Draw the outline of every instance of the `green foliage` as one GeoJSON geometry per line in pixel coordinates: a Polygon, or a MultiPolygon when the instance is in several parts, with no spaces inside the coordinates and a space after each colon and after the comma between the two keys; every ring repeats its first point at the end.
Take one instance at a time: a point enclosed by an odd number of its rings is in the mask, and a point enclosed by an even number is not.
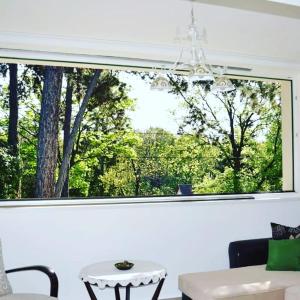
{"type": "MultiPolygon", "coordinates": [[[[278,83],[249,80],[233,80],[238,90],[228,93],[211,94],[209,86],[200,82],[195,82],[192,93],[187,91],[188,84],[183,76],[170,76],[173,87],[171,93],[181,97],[185,114],[177,136],[160,128],[150,128],[144,132],[137,132],[133,130],[129,113],[135,110],[136,100],[129,97],[130,87],[120,80],[119,72],[111,71],[103,71],[88,105],[73,151],[70,167],[69,184],[71,197],[175,195],[179,184],[192,184],[194,193],[203,194],[266,191],[280,191],[282,187],[282,156],[280,87],[278,83]]],[[[0,78],[1,82],[0,99],[0,197],[4,199],[13,198],[34,198],[36,166],[37,137],[39,128],[39,115],[43,77],[43,66],[20,65],[19,70],[20,83],[18,89],[20,95],[19,122],[19,157],[12,157],[7,146],[8,108],[8,78],[7,65],[0,63],[0,78]],[[16,180],[19,181],[20,190],[15,191],[16,180]]],[[[93,70],[73,68],[65,68],[60,115],[60,133],[64,127],[64,104],[67,78],[72,81],[74,88],[72,96],[72,123],[93,70]]],[[[59,136],[59,165],[63,154],[63,134],[59,136]]],[[[151,82],[156,74],[138,74],[143,80],[151,82]]]]}
{"type": "Polygon", "coordinates": [[[0,146],[0,198],[2,199],[6,199],[15,198],[16,191],[15,191],[14,187],[16,186],[16,182],[14,181],[18,180],[16,176],[15,176],[17,169],[18,163],[18,159],[9,154],[11,153],[10,152],[8,148],[0,146]]]}
{"type": "Polygon", "coordinates": [[[218,149],[214,147],[207,145],[197,137],[189,135],[175,136],[164,130],[159,128],[151,128],[143,133],[139,133],[141,141],[141,143],[134,145],[135,157],[126,157],[121,160],[101,178],[105,185],[105,190],[107,194],[130,196],[134,195],[138,196],[163,195],[171,195],[176,193],[179,184],[196,184],[201,181],[206,174],[210,172],[218,155],[218,149]]]}
{"type": "MultiPolygon", "coordinates": [[[[180,94],[183,98],[186,105],[187,113],[180,128],[180,132],[191,131],[197,136],[203,139],[220,150],[219,165],[211,169],[213,174],[206,175],[203,182],[196,184],[195,192],[200,193],[248,192],[278,190],[281,176],[279,172],[281,156],[281,138],[280,126],[281,110],[280,87],[279,83],[248,80],[233,80],[237,90],[227,93],[211,94],[209,86],[199,82],[194,84],[193,93],[187,96],[183,95],[178,89],[174,89],[174,93],[180,94]]],[[[178,79],[172,82],[176,86],[178,79]]]]}

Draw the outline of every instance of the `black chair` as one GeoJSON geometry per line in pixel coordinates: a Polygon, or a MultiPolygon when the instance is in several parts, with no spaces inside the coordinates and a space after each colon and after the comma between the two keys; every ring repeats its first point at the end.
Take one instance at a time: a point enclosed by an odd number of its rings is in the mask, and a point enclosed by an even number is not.
{"type": "Polygon", "coordinates": [[[58,298],[58,286],[59,288],[58,278],[56,274],[53,270],[48,267],[41,265],[33,265],[35,266],[30,266],[6,270],[6,274],[18,272],[27,271],[39,271],[47,275],[49,279],[50,283],[50,297],[58,298]]]}
{"type": "Polygon", "coordinates": [[[3,262],[1,240],[0,242],[0,300],[57,300],[58,294],[58,286],[59,288],[58,279],[56,273],[51,269],[45,266],[39,265],[28,266],[24,267],[5,270],[3,262]],[[50,293],[47,295],[43,294],[31,293],[14,293],[9,282],[7,274],[19,272],[24,272],[33,271],[38,271],[45,274],[48,278],[50,282],[50,293]]]}

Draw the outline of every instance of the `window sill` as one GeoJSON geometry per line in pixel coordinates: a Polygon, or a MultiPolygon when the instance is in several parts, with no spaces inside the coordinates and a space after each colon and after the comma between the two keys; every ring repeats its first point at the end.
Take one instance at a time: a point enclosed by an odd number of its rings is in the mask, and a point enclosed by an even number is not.
{"type": "Polygon", "coordinates": [[[183,204],[186,203],[209,203],[213,204],[230,203],[237,203],[253,201],[271,201],[294,200],[299,200],[300,194],[296,192],[284,192],[282,193],[273,193],[251,194],[222,195],[200,196],[186,196],[150,197],[128,198],[122,198],[102,199],[98,198],[78,199],[62,199],[40,200],[31,199],[29,200],[4,200],[0,201],[0,208],[36,207],[77,206],[96,206],[119,205],[149,204],[152,205],[156,204],[179,203],[183,204]]]}

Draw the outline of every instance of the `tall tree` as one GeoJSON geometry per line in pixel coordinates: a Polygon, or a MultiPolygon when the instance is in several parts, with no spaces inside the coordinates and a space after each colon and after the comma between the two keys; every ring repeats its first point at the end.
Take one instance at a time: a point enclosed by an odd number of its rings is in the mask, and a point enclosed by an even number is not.
{"type": "Polygon", "coordinates": [[[100,70],[96,70],[93,75],[88,86],[86,93],[83,99],[78,112],[75,118],[74,124],[67,144],[59,172],[58,178],[57,182],[55,186],[55,197],[61,197],[63,187],[67,177],[69,167],[74,144],[75,141],[78,134],[79,129],[83,119],[84,114],[86,110],[89,100],[93,93],[101,72],[100,70]]]}
{"type": "MultiPolygon", "coordinates": [[[[67,147],[70,137],[71,128],[72,112],[72,104],[73,92],[74,86],[72,76],[72,70],[70,70],[70,72],[67,76],[67,82],[65,100],[64,122],[63,129],[64,136],[63,137],[63,157],[66,153],[67,147]]],[[[68,167],[67,174],[65,182],[63,188],[61,197],[69,197],[69,165],[68,167]]]]}
{"type": "Polygon", "coordinates": [[[36,184],[36,198],[48,198],[54,196],[55,176],[55,172],[57,165],[58,140],[59,107],[61,92],[63,71],[62,67],[47,66],[45,69],[43,90],[42,97],[40,117],[38,138],[37,161],[36,184]]]}
{"type": "MultiPolygon", "coordinates": [[[[277,124],[280,117],[280,85],[277,83],[249,80],[232,80],[237,88],[236,90],[228,93],[221,93],[213,94],[210,90],[210,84],[199,82],[194,83],[194,94],[187,96],[182,92],[182,79],[178,78],[174,81],[171,77],[174,88],[173,93],[180,94],[186,103],[188,112],[181,127],[181,133],[186,128],[192,131],[197,135],[205,138],[210,143],[217,146],[220,150],[223,157],[222,164],[223,172],[226,167],[231,169],[232,190],[237,193],[244,192],[242,181],[243,172],[247,171],[250,167],[245,158],[245,150],[252,145],[255,141],[263,136],[265,132],[269,131],[273,122],[277,124]]],[[[269,163],[268,169],[274,165],[275,161],[272,156],[269,163]]],[[[275,147],[275,155],[279,147],[275,147]]],[[[278,129],[277,136],[281,133],[278,129]]]]}
{"type": "Polygon", "coordinates": [[[12,154],[17,157],[18,151],[18,65],[16,64],[9,64],[9,113],[8,136],[8,144],[11,149],[12,154]]]}

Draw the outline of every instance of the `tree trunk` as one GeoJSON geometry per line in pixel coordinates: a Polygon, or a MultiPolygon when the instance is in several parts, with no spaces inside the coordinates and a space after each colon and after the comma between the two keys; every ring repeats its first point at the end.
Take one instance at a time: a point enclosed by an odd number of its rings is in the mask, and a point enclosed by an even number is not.
{"type": "Polygon", "coordinates": [[[98,162],[96,166],[94,166],[92,170],[92,174],[89,186],[89,190],[88,195],[91,196],[104,196],[104,189],[103,184],[100,180],[99,182],[99,177],[104,174],[105,166],[105,157],[101,156],[99,157],[97,157],[98,162]]]}
{"type": "Polygon", "coordinates": [[[18,65],[16,64],[9,64],[9,113],[8,136],[8,144],[10,148],[12,155],[16,157],[18,156],[18,91],[17,93],[18,80],[17,76],[18,70],[18,65]]]}
{"type": "Polygon", "coordinates": [[[131,160],[131,163],[133,170],[135,178],[135,196],[139,196],[140,194],[140,190],[141,178],[140,174],[141,176],[140,168],[135,166],[134,162],[135,161],[131,160]]]}
{"type": "Polygon", "coordinates": [[[234,191],[235,193],[239,193],[242,192],[240,182],[241,163],[241,159],[239,158],[234,158],[233,178],[233,185],[234,191]]]}
{"type": "Polygon", "coordinates": [[[59,172],[58,179],[55,188],[55,197],[61,197],[62,190],[67,176],[67,171],[69,166],[73,148],[74,143],[80,126],[89,100],[93,92],[101,72],[100,70],[96,70],[89,84],[85,95],[75,119],[73,127],[70,136],[65,152],[59,172]]]}
{"type": "MultiPolygon", "coordinates": [[[[67,82],[66,94],[65,101],[65,108],[64,129],[63,150],[63,156],[65,155],[67,147],[70,137],[71,124],[72,110],[72,106],[73,86],[72,80],[69,75],[67,82]]],[[[66,180],[65,181],[62,192],[62,197],[69,197],[69,171],[70,167],[68,164],[66,180]]]]}
{"type": "Polygon", "coordinates": [[[11,171],[12,177],[12,182],[10,183],[12,188],[12,192],[11,197],[16,198],[21,198],[21,177],[19,155],[18,127],[18,104],[19,106],[18,99],[18,64],[8,64],[9,74],[9,118],[7,140],[8,145],[10,154],[15,158],[14,162],[14,166],[11,171]]]}
{"type": "Polygon", "coordinates": [[[241,155],[237,144],[235,140],[234,139],[231,143],[232,151],[232,156],[233,164],[232,162],[233,168],[233,188],[235,193],[240,193],[241,191],[240,181],[241,163],[241,155]]]}
{"type": "Polygon", "coordinates": [[[59,105],[61,92],[63,69],[62,67],[47,66],[45,69],[44,82],[40,116],[38,142],[37,157],[36,188],[36,197],[41,198],[48,198],[54,196],[55,176],[55,171],[57,166],[58,134],[59,110],[59,105]]]}
{"type": "Polygon", "coordinates": [[[234,117],[233,112],[231,109],[227,109],[228,117],[229,115],[230,127],[230,133],[228,136],[231,146],[231,158],[233,162],[232,164],[233,166],[233,188],[235,193],[237,193],[241,192],[240,181],[241,161],[241,150],[238,146],[238,144],[236,140],[235,128],[234,123],[234,117]]]}

